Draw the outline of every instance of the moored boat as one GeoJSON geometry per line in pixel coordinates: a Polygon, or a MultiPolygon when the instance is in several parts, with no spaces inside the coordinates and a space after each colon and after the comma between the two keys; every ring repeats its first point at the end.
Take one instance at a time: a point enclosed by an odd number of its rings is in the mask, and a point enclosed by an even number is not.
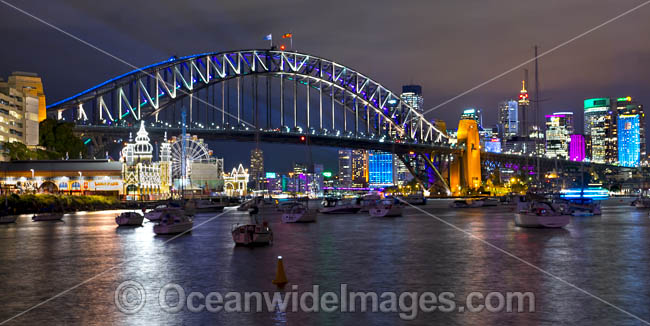
{"type": "Polygon", "coordinates": [[[183,211],[178,209],[166,209],[162,214],[159,222],[155,225],[153,229],[156,234],[160,235],[175,234],[187,232],[191,231],[193,227],[193,219],[189,216],[185,215],[183,211]]]}
{"type": "Polygon", "coordinates": [[[370,208],[369,214],[374,217],[393,217],[402,216],[403,206],[402,204],[392,199],[388,198],[383,200],[382,200],[376,205],[370,208]]]}
{"type": "Polygon", "coordinates": [[[467,199],[465,200],[454,200],[449,206],[452,208],[473,208],[482,207],[484,203],[482,200],[467,199]]]}
{"type": "Polygon", "coordinates": [[[358,212],[361,208],[361,206],[355,202],[348,200],[341,200],[334,198],[327,198],[322,201],[322,206],[319,211],[324,214],[354,214],[358,212]]]}
{"type": "Polygon", "coordinates": [[[295,203],[292,207],[285,207],[281,218],[282,222],[287,223],[300,223],[315,222],[317,215],[317,211],[308,209],[305,205],[299,203],[295,203]]]}
{"type": "Polygon", "coordinates": [[[235,243],[235,245],[252,246],[257,245],[269,245],[273,243],[273,232],[271,228],[266,221],[262,223],[241,225],[237,225],[233,226],[231,232],[233,240],[235,243]]]}
{"type": "Polygon", "coordinates": [[[48,212],[46,213],[42,213],[34,214],[32,218],[33,221],[49,221],[62,220],[64,213],[60,212],[48,212]]]}
{"type": "Polygon", "coordinates": [[[120,226],[138,226],[142,225],[143,220],[144,216],[136,212],[130,212],[124,212],[119,215],[115,218],[116,223],[120,226]]]}
{"type": "Polygon", "coordinates": [[[360,212],[368,212],[370,208],[375,206],[380,199],[381,201],[381,196],[380,194],[375,192],[371,192],[361,197],[361,201],[360,203],[361,207],[359,211],[360,212]]]}
{"type": "Polygon", "coordinates": [[[520,227],[533,228],[560,228],[566,226],[570,221],[569,216],[560,214],[560,212],[556,211],[549,203],[538,203],[538,207],[531,211],[520,212],[515,214],[515,224],[520,227]]]}

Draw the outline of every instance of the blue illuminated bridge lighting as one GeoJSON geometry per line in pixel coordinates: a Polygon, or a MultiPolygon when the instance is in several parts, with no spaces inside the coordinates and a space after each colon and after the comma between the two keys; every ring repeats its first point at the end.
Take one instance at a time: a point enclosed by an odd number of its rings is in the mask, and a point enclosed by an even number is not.
{"type": "Polygon", "coordinates": [[[561,190],[561,198],[567,199],[571,199],[590,198],[594,200],[603,200],[609,198],[609,191],[606,189],[598,187],[591,187],[587,188],[575,188],[565,189],[561,190]]]}

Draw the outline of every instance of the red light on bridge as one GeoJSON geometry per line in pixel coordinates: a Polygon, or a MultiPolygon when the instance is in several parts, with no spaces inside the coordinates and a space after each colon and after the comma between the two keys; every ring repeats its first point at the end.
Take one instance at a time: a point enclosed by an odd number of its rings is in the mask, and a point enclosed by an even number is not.
{"type": "Polygon", "coordinates": [[[305,136],[301,136],[300,139],[303,143],[304,142],[306,138],[305,136]]]}
{"type": "Polygon", "coordinates": [[[287,47],[283,44],[281,45],[280,46],[280,50],[284,51],[286,48],[287,47]]]}

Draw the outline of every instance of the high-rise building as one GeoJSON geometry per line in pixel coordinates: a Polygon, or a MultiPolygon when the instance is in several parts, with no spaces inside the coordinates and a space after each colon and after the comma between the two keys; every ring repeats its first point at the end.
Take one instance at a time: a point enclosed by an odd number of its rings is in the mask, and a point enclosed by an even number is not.
{"type": "Polygon", "coordinates": [[[629,167],[638,167],[641,159],[641,139],[639,131],[640,129],[640,118],[639,114],[618,114],[618,129],[618,161],[619,165],[629,167]]]}
{"type": "MultiPolygon", "coordinates": [[[[628,127],[627,122],[631,122],[632,116],[638,116],[639,151],[641,164],[647,160],[646,151],[645,117],[644,116],[643,106],[633,101],[631,97],[616,98],[616,112],[620,120],[622,115],[627,123],[621,124],[620,121],[617,125],[618,129],[617,136],[619,152],[623,146],[627,151],[629,144],[621,144],[621,139],[625,140],[630,138],[620,136],[621,126],[628,127]]],[[[623,165],[620,159],[622,155],[618,154],[619,164],[623,165]]]]}
{"type": "Polygon", "coordinates": [[[367,151],[360,149],[351,150],[350,160],[351,158],[351,183],[352,187],[362,188],[367,186],[368,180],[368,170],[367,151]]]}
{"type": "Polygon", "coordinates": [[[502,133],[501,137],[505,139],[519,135],[518,102],[514,100],[502,101],[504,102],[499,103],[499,123],[501,127],[502,133]]]}
{"type": "Polygon", "coordinates": [[[584,100],[584,129],[585,137],[589,138],[591,149],[587,154],[592,162],[601,163],[614,163],[618,160],[617,149],[616,124],[616,112],[611,109],[611,103],[609,98],[594,98],[584,100]]]}
{"type": "Polygon", "coordinates": [[[546,156],[549,158],[569,159],[569,144],[571,140],[571,135],[573,132],[573,112],[558,112],[551,115],[546,115],[546,132],[545,130],[546,138],[546,156]]]}
{"type": "Polygon", "coordinates": [[[404,85],[402,88],[402,93],[400,96],[402,100],[418,112],[422,112],[423,108],[423,104],[422,87],[419,85],[404,85]]]}
{"type": "Polygon", "coordinates": [[[572,134],[570,136],[569,159],[572,161],[577,161],[582,162],[586,157],[586,148],[585,139],[584,135],[578,134],[572,134]]]}
{"type": "Polygon", "coordinates": [[[43,116],[45,113],[45,99],[41,79],[36,74],[20,72],[14,72],[6,82],[0,81],[0,142],[19,142],[29,146],[37,146],[39,142],[39,123],[40,107],[43,106],[43,116]]]}
{"type": "Polygon", "coordinates": [[[520,121],[521,125],[519,129],[520,136],[525,137],[529,137],[528,131],[527,120],[526,116],[527,112],[530,102],[529,98],[528,93],[525,87],[525,80],[522,80],[522,88],[520,91],[518,102],[518,106],[521,110],[522,115],[520,121]]]}
{"type": "Polygon", "coordinates": [[[480,131],[481,130],[483,125],[482,120],[482,113],[480,109],[473,108],[469,108],[464,110],[462,116],[461,114],[461,119],[472,119],[476,121],[480,131]]]}
{"type": "Polygon", "coordinates": [[[351,187],[352,181],[352,159],[351,161],[352,154],[350,149],[340,149],[338,152],[339,156],[338,163],[339,171],[338,179],[339,183],[339,186],[344,187],[351,187]]]}
{"type": "Polygon", "coordinates": [[[263,186],[261,186],[265,179],[264,166],[263,152],[260,148],[256,148],[251,151],[251,163],[249,173],[249,180],[253,182],[254,190],[261,190],[263,186]]]}
{"type": "Polygon", "coordinates": [[[369,151],[368,155],[369,187],[381,187],[394,185],[394,173],[393,169],[394,167],[393,156],[390,152],[373,151],[369,151]]]}

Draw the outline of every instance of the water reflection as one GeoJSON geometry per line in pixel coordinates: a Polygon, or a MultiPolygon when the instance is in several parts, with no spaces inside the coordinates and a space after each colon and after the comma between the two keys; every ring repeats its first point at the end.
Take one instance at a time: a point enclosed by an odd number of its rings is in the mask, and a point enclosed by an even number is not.
{"type": "MultiPolygon", "coordinates": [[[[277,256],[282,255],[290,284],[282,291],[291,291],[291,285],[297,285],[300,291],[310,291],[312,284],[320,284],[320,292],[338,292],[341,283],[347,283],[351,291],[409,291],[454,292],[460,305],[471,291],[533,291],[536,295],[537,313],[418,313],[419,323],[488,324],[590,324],[596,315],[599,322],[613,324],[633,321],[619,312],[415,209],[407,208],[402,218],[371,218],[366,215],[319,216],[318,223],[293,225],[280,223],[277,216],[268,218],[276,237],[274,246],[256,248],[234,247],[230,233],[233,224],[248,222],[248,214],[231,210],[187,234],[168,242],[172,236],[154,236],[151,223],[146,222],[140,227],[117,227],[113,219],[120,211],[67,214],[63,223],[32,222],[28,216],[21,216],[16,224],[0,225],[0,290],[13,295],[0,297],[0,320],[5,319],[84,280],[99,274],[95,279],[21,317],[15,324],[43,323],[186,324],[290,325],[325,324],[394,324],[402,322],[396,313],[212,313],[208,312],[167,314],[157,306],[158,292],[166,283],[177,283],[188,292],[277,291],[271,281],[275,275],[277,256]],[[133,315],[121,314],[113,303],[114,290],[124,280],[136,280],[147,290],[147,302],[142,311],[133,315]]],[[[649,316],[650,297],[646,294],[650,277],[650,256],[647,251],[650,225],[647,213],[628,206],[604,207],[602,216],[574,218],[566,229],[550,230],[522,229],[514,226],[511,212],[502,208],[455,210],[446,208],[446,203],[433,202],[424,209],[466,231],[640,316],[649,316]]],[[[215,214],[199,214],[195,220],[196,225],[212,218],[215,214]]]]}

